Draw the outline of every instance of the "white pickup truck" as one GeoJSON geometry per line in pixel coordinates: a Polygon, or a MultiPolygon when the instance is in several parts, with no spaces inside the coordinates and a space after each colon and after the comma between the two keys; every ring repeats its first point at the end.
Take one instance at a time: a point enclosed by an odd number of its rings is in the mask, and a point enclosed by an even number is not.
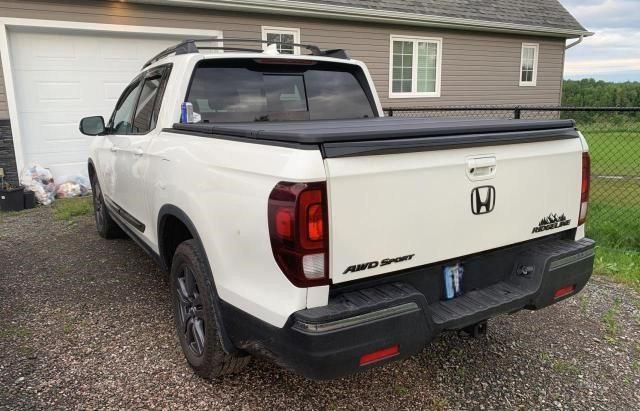
{"type": "Polygon", "coordinates": [[[126,232],[169,272],[177,331],[186,359],[199,376],[210,378],[241,369],[253,354],[266,357],[313,380],[333,378],[416,354],[443,330],[463,330],[482,335],[488,318],[525,309],[540,309],[581,291],[592,274],[595,243],[584,236],[589,186],[588,146],[572,120],[446,120],[385,118],[367,68],[341,50],[320,51],[316,46],[296,45],[310,54],[280,56],[273,44],[264,51],[228,46],[205,46],[191,39],[166,50],[150,61],[124,91],[106,125],[102,117],[83,118],[79,130],[94,137],[87,166],[93,187],[97,229],[102,237],[111,238],[126,232]]]}

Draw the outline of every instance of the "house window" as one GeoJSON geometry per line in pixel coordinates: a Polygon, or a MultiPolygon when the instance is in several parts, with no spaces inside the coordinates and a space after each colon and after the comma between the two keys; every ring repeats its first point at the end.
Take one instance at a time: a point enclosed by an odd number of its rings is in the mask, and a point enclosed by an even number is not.
{"type": "Polygon", "coordinates": [[[442,52],[442,38],[407,37],[391,36],[390,65],[390,91],[389,96],[393,98],[414,97],[440,97],[441,58],[442,52]]]}
{"type": "MultiPolygon", "coordinates": [[[[266,41],[289,43],[300,43],[300,30],[296,28],[290,28],[272,27],[262,26],[262,39],[266,41]]],[[[299,54],[299,47],[287,44],[277,44],[278,51],[282,54],[299,54]]],[[[271,43],[262,44],[264,49],[271,43]]]]}
{"type": "Polygon", "coordinates": [[[523,43],[521,53],[520,78],[520,86],[535,86],[537,79],[538,53],[539,49],[539,45],[534,43],[523,43]]]}

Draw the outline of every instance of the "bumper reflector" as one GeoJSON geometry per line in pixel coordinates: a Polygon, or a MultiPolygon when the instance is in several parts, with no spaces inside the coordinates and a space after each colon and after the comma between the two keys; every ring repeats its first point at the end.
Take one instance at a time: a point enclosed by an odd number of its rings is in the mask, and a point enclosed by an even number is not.
{"type": "Polygon", "coordinates": [[[399,345],[397,344],[390,347],[385,348],[368,354],[363,355],[360,359],[359,364],[361,366],[369,365],[382,360],[393,357],[399,354],[399,345]]]}
{"type": "Polygon", "coordinates": [[[554,294],[554,299],[558,299],[570,294],[575,291],[575,285],[569,285],[564,287],[563,287],[556,290],[554,294]]]}

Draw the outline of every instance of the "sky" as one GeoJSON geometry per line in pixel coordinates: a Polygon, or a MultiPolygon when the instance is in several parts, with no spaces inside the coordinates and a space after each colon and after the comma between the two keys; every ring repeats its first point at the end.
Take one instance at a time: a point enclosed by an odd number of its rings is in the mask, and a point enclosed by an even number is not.
{"type": "Polygon", "coordinates": [[[575,79],[588,78],[610,81],[640,81],[640,0],[559,0],[588,31],[595,32],[593,36],[585,38],[582,43],[567,50],[565,66],[565,78],[575,79]]]}

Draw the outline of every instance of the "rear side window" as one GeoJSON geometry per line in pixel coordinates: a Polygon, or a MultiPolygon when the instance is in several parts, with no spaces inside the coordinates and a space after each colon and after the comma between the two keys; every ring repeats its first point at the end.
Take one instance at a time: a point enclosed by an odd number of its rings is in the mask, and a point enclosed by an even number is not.
{"type": "Polygon", "coordinates": [[[356,65],[317,63],[305,64],[265,64],[254,60],[234,59],[232,60],[206,60],[196,67],[186,101],[192,103],[194,112],[199,114],[202,122],[234,122],[351,119],[374,117],[373,100],[364,75],[356,65]]]}

